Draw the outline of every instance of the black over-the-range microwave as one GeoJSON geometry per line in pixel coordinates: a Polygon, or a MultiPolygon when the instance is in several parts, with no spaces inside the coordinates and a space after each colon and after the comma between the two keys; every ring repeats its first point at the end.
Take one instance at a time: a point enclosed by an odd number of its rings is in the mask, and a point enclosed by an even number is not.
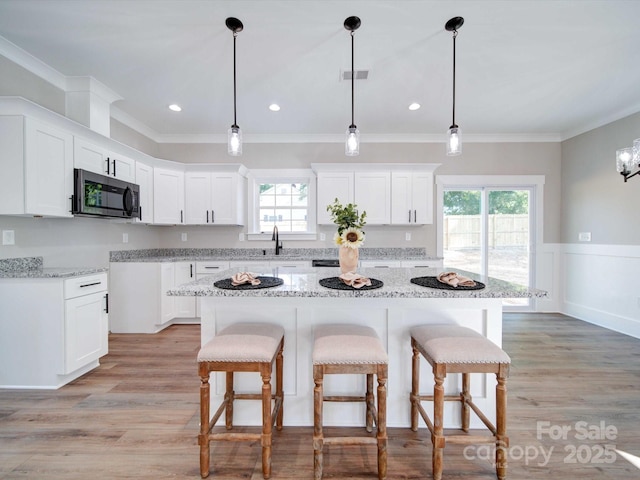
{"type": "Polygon", "coordinates": [[[111,177],[80,169],[74,169],[74,195],[72,201],[72,214],[77,215],[122,218],[141,218],[141,208],[139,202],[139,186],[134,184],[111,177]]]}

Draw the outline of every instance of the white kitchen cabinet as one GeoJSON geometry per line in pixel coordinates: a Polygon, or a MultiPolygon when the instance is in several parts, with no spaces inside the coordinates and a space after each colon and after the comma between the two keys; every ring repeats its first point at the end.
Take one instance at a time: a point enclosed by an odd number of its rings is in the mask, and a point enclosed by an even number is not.
{"type": "Polygon", "coordinates": [[[401,267],[418,268],[428,268],[443,269],[443,259],[428,259],[426,260],[401,260],[401,267]]]}
{"type": "Polygon", "coordinates": [[[154,170],[152,166],[140,162],[136,162],[136,182],[139,186],[139,198],[141,218],[140,219],[136,218],[136,222],[149,224],[153,223],[154,216],[153,193],[153,186],[154,182],[153,173],[154,170]]]}
{"type": "Polygon", "coordinates": [[[135,173],[135,161],[127,156],[111,151],[104,147],[95,144],[79,137],[74,137],[74,166],[77,168],[112,177],[128,182],[135,183],[136,178],[135,173]]]}
{"type": "Polygon", "coordinates": [[[71,217],[71,199],[73,192],[73,137],[64,131],[48,124],[28,117],[13,116],[0,116],[0,160],[2,171],[2,187],[0,191],[0,214],[63,217],[71,217]]]}
{"type": "Polygon", "coordinates": [[[350,203],[356,204],[359,212],[366,211],[366,223],[370,225],[390,224],[390,171],[370,172],[319,171],[317,175],[318,186],[317,191],[317,224],[333,224],[330,214],[325,208],[337,199],[343,205],[350,203]]]}
{"type": "Polygon", "coordinates": [[[185,223],[190,224],[213,225],[244,225],[244,219],[246,188],[246,179],[239,174],[231,172],[205,172],[187,171],[185,175],[185,223]]]}
{"type": "Polygon", "coordinates": [[[360,268],[386,268],[401,267],[401,260],[360,260],[360,268]]]}
{"type": "MultiPolygon", "coordinates": [[[[195,280],[195,262],[174,262],[174,282],[172,288],[195,280]]],[[[196,301],[195,297],[188,297],[176,296],[175,299],[175,318],[188,318],[192,319],[196,317],[196,301]]],[[[166,290],[162,290],[164,295],[166,290]]]]}
{"type": "Polygon", "coordinates": [[[354,173],[341,171],[336,172],[326,171],[328,172],[321,171],[317,173],[317,223],[321,225],[326,224],[333,224],[330,213],[326,209],[328,205],[333,204],[336,197],[342,205],[350,203],[354,203],[354,173]]]}
{"type": "Polygon", "coordinates": [[[384,225],[390,223],[390,197],[391,193],[390,182],[390,171],[382,172],[356,172],[354,180],[354,198],[359,214],[366,210],[366,223],[370,225],[384,225]]]}
{"type": "Polygon", "coordinates": [[[397,225],[420,225],[433,223],[433,176],[432,172],[409,172],[393,171],[391,174],[391,223],[397,225]]]}
{"type": "Polygon", "coordinates": [[[154,180],[153,186],[154,224],[168,224],[172,225],[184,223],[184,205],[185,201],[184,190],[184,172],[181,171],[155,167],[153,172],[154,180]]]}
{"type": "Polygon", "coordinates": [[[107,285],[107,273],[102,275],[70,279],[65,281],[65,326],[64,330],[65,352],[65,360],[61,374],[69,374],[108,353],[108,308],[107,285]]]}
{"type": "Polygon", "coordinates": [[[165,295],[169,289],[192,280],[190,266],[195,262],[111,262],[110,267],[110,330],[115,333],[155,333],[174,323],[183,322],[193,323],[195,319],[195,297],[179,297],[165,295]]]}
{"type": "Polygon", "coordinates": [[[107,273],[99,273],[69,278],[34,278],[0,279],[0,335],[2,346],[0,350],[0,388],[58,388],[99,366],[99,358],[108,353],[108,326],[107,273]]]}

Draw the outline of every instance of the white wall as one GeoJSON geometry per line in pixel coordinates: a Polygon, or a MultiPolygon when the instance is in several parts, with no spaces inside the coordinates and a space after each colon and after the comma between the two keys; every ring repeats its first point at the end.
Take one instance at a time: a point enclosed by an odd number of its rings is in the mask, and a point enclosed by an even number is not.
{"type": "Polygon", "coordinates": [[[109,251],[114,250],[149,248],[159,248],[159,242],[156,230],[152,227],[120,223],[116,220],[82,218],[58,219],[0,216],[0,230],[13,230],[15,234],[15,246],[0,246],[0,258],[11,258],[37,256],[44,257],[44,267],[109,267],[109,251]],[[123,233],[128,233],[128,243],[122,243],[123,233]]]}
{"type": "Polygon", "coordinates": [[[557,310],[580,319],[640,338],[640,294],[638,290],[638,273],[640,269],[640,223],[637,218],[640,205],[640,178],[632,178],[626,184],[615,170],[615,150],[631,145],[634,139],[640,137],[640,114],[636,114],[562,142],[562,243],[556,253],[561,274],[557,291],[559,303],[557,310]],[[591,243],[581,243],[577,241],[579,232],[591,232],[591,243]]]}

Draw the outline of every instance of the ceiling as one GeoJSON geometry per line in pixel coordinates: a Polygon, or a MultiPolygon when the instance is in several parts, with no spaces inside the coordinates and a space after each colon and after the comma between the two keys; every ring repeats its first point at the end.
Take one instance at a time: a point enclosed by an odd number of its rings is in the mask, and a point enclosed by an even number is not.
{"type": "Polygon", "coordinates": [[[369,69],[369,79],[355,81],[355,119],[364,139],[419,141],[442,137],[451,123],[452,71],[452,34],[443,28],[447,20],[458,15],[466,20],[457,37],[456,120],[467,138],[501,138],[563,139],[640,110],[640,1],[626,0],[378,1],[276,0],[0,0],[0,35],[65,76],[92,76],[123,98],[113,104],[114,117],[129,119],[157,141],[204,139],[222,142],[233,119],[233,35],[225,26],[226,17],[235,16],[245,24],[237,39],[237,120],[247,140],[299,141],[341,137],[350,123],[351,84],[340,80],[341,70],[350,70],[350,35],[342,25],[347,16],[358,15],[363,24],[355,34],[355,69],[369,69]],[[167,107],[174,102],[182,106],[182,113],[170,112],[167,107]],[[273,101],[282,107],[278,113],[267,109],[273,101]],[[407,108],[413,101],[423,106],[415,112],[407,108]]]}

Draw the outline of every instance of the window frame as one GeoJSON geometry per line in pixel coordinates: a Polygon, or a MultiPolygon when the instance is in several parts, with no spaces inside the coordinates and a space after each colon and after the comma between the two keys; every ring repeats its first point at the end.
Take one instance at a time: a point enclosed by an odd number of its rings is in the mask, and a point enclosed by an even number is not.
{"type": "Polygon", "coordinates": [[[263,183],[275,184],[280,183],[306,183],[308,187],[308,199],[307,222],[308,228],[306,232],[279,232],[279,239],[284,240],[317,240],[316,197],[316,174],[310,169],[252,169],[247,176],[248,180],[248,198],[247,211],[248,222],[247,239],[252,241],[257,240],[271,240],[272,232],[260,232],[259,209],[259,185],[263,183]]]}

